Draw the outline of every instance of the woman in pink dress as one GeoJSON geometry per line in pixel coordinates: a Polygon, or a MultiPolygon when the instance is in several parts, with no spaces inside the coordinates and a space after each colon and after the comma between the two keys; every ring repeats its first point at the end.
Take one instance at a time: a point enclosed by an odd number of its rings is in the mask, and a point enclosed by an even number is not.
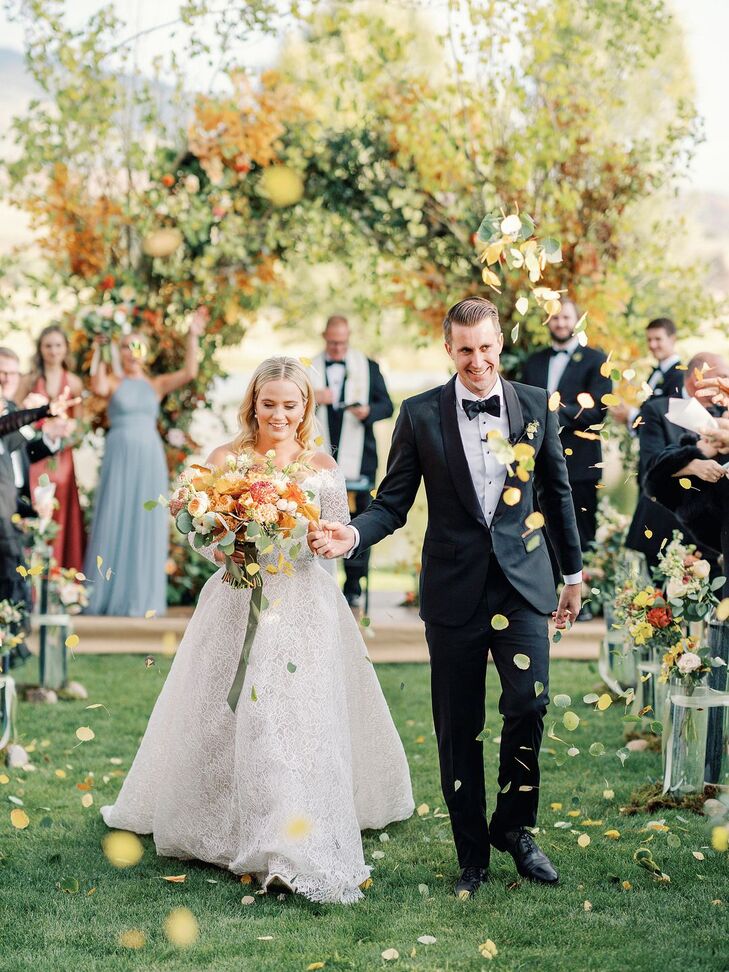
{"type": "MultiPolygon", "coordinates": [[[[51,458],[32,464],[30,475],[31,497],[41,475],[46,474],[56,485],[55,497],[59,502],[53,518],[62,526],[54,542],[54,556],[59,566],[82,571],[83,567],[86,540],[82,514],[76,481],[72,448],[67,446],[51,458]]],[[[19,391],[19,400],[23,400],[28,393],[38,393],[49,399],[56,399],[67,386],[73,398],[80,397],[82,390],[82,383],[79,377],[69,371],[66,362],[68,342],[63,330],[57,325],[51,325],[43,329],[38,338],[33,372],[25,377],[19,391]]]]}

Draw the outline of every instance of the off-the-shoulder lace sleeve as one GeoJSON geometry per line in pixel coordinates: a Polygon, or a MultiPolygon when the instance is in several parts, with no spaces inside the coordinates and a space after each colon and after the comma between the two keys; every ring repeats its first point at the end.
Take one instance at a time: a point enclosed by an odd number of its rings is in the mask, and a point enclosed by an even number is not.
{"type": "Polygon", "coordinates": [[[218,545],[214,543],[204,547],[197,548],[194,544],[195,531],[191,531],[187,536],[188,541],[191,547],[199,554],[213,563],[218,564],[214,556],[218,545]]]}
{"type": "Polygon", "coordinates": [[[349,523],[351,518],[344,476],[338,468],[330,470],[322,470],[320,474],[320,497],[321,519],[338,522],[345,524],[349,523]]]}

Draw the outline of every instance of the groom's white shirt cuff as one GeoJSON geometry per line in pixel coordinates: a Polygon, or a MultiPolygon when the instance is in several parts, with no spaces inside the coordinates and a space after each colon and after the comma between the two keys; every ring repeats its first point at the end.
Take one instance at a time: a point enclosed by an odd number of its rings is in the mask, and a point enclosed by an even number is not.
{"type": "Polygon", "coordinates": [[[354,527],[350,523],[349,528],[354,535],[355,541],[353,545],[348,552],[344,554],[344,559],[348,559],[353,556],[354,552],[360,543],[360,535],[356,527],[354,527]]]}
{"type": "MultiPolygon", "coordinates": [[[[357,528],[350,524],[349,523],[349,528],[354,535],[355,541],[353,545],[348,552],[344,555],[344,559],[349,559],[360,544],[360,536],[357,528]]],[[[580,571],[575,573],[567,575],[563,575],[563,578],[565,585],[570,585],[577,584],[582,582],[582,571],[580,571]]]]}

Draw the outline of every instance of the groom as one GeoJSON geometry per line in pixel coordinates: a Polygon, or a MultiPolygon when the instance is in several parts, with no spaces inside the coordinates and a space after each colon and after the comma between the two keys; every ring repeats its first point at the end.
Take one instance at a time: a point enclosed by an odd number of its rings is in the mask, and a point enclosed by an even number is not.
{"type": "Polygon", "coordinates": [[[503,339],[496,307],[485,298],[469,297],[450,308],[444,321],[445,347],[458,373],[447,383],[403,402],[396,424],[385,477],[371,506],[348,526],[326,522],[310,528],[309,543],[313,552],[331,559],[370,547],[403,526],[423,478],[428,498],[428,522],[423,546],[420,601],[430,656],[432,701],[443,792],[450,814],[461,874],[455,888],[458,897],[469,898],[486,878],[491,846],[511,854],[522,877],[554,884],[559,875],[526,828],[536,825],[540,777],[538,759],[548,698],[549,612],[561,629],[579,613],[582,563],[579,538],[555,412],[550,411],[545,390],[501,379],[499,369],[503,339]],[[485,716],[485,675],[489,651],[499,672],[502,688],[499,709],[502,716],[498,796],[491,820],[487,823],[482,742],[485,716]],[[534,448],[534,468],[525,481],[496,458],[498,433],[511,444],[523,443],[534,448]],[[534,509],[534,490],[566,582],[557,606],[552,568],[541,528],[530,529],[525,522],[534,509]]]}

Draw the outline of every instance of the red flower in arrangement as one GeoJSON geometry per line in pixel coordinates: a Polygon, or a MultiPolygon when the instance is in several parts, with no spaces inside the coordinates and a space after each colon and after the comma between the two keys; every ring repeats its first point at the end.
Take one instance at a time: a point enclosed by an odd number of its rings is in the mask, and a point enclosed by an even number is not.
{"type": "Polygon", "coordinates": [[[646,620],[655,628],[661,629],[665,628],[672,622],[673,618],[671,608],[667,607],[655,607],[648,611],[646,615],[646,620]]]}
{"type": "Polygon", "coordinates": [[[103,277],[100,284],[100,288],[102,292],[110,290],[115,286],[116,281],[113,275],[110,274],[103,277]]]}
{"type": "Polygon", "coordinates": [[[279,500],[279,495],[275,487],[270,482],[264,481],[256,481],[250,485],[250,495],[256,504],[275,503],[279,500]]]}
{"type": "Polygon", "coordinates": [[[163,185],[168,188],[173,186],[175,182],[175,177],[171,174],[165,174],[161,180],[163,185]]]}

